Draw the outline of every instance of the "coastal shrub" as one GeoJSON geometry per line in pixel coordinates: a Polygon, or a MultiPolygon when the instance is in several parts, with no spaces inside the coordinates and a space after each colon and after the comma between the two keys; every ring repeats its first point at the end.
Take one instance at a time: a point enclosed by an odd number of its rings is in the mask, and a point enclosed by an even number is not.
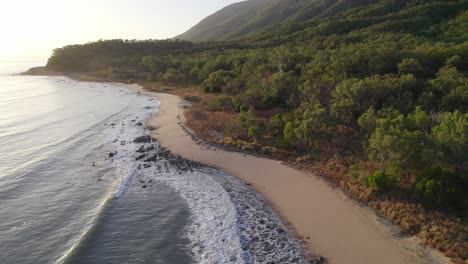
{"type": "Polygon", "coordinates": [[[436,167],[438,168],[427,168],[420,173],[416,179],[414,183],[414,188],[421,198],[426,206],[431,208],[452,205],[450,206],[458,205],[457,198],[461,198],[462,194],[459,188],[455,182],[456,176],[441,169],[442,168],[436,167]]]}
{"type": "Polygon", "coordinates": [[[459,175],[467,182],[468,178],[468,169],[466,165],[468,154],[468,113],[463,113],[459,111],[447,112],[443,113],[438,116],[440,123],[433,127],[431,133],[432,145],[423,152],[423,158],[433,166],[439,167],[445,171],[459,175]]]}
{"type": "Polygon", "coordinates": [[[276,136],[277,135],[282,135],[284,129],[285,123],[281,115],[279,114],[275,114],[277,115],[272,116],[267,124],[267,129],[269,134],[276,136]]]}
{"type": "Polygon", "coordinates": [[[257,127],[253,126],[251,127],[249,127],[248,132],[248,136],[255,142],[257,141],[257,137],[259,133],[259,129],[257,127]]]}
{"type": "Polygon", "coordinates": [[[230,97],[226,95],[222,94],[211,99],[206,106],[207,110],[212,111],[226,111],[230,112],[234,110],[234,104],[231,97],[230,97]]]}
{"type": "Polygon", "coordinates": [[[374,131],[376,127],[377,122],[377,118],[375,108],[371,107],[363,114],[358,118],[358,124],[360,128],[362,133],[368,138],[371,136],[374,131]]]}
{"type": "Polygon", "coordinates": [[[375,193],[382,192],[387,190],[393,185],[393,181],[391,176],[385,174],[385,172],[380,170],[376,170],[366,178],[366,184],[372,193],[375,193]]]}
{"type": "Polygon", "coordinates": [[[283,136],[284,140],[288,145],[292,146],[296,146],[298,143],[298,139],[295,131],[297,126],[297,123],[299,122],[294,122],[290,121],[286,123],[284,128],[283,131],[283,136]]]}
{"type": "Polygon", "coordinates": [[[246,112],[242,111],[239,116],[239,124],[242,128],[247,129],[255,125],[255,111],[251,108],[250,110],[246,112]]]}
{"type": "Polygon", "coordinates": [[[248,111],[248,108],[241,103],[236,100],[235,99],[234,107],[234,111],[238,113],[244,112],[248,111]]]}
{"type": "Polygon", "coordinates": [[[332,116],[328,113],[326,109],[320,106],[316,106],[313,110],[307,110],[303,113],[302,118],[299,125],[295,131],[296,135],[300,142],[311,149],[315,149],[321,144],[326,144],[328,143],[335,128],[334,124],[334,120],[332,116]]]}
{"type": "Polygon", "coordinates": [[[184,83],[186,79],[186,76],[182,73],[177,70],[170,68],[163,74],[159,76],[159,80],[164,83],[169,84],[177,84],[184,83]]]}
{"type": "Polygon", "coordinates": [[[368,141],[367,151],[370,159],[377,162],[386,167],[391,164],[394,166],[398,166],[401,168],[418,168],[422,166],[421,153],[424,146],[425,135],[422,131],[416,130],[407,126],[407,118],[397,110],[391,109],[381,117],[377,119],[374,132],[373,132],[368,141]]]}
{"type": "Polygon", "coordinates": [[[260,104],[259,108],[263,110],[266,110],[274,107],[278,105],[278,99],[271,96],[265,96],[261,98],[260,104]]]}
{"type": "Polygon", "coordinates": [[[398,72],[401,74],[412,74],[416,76],[419,76],[424,75],[425,71],[424,67],[421,64],[417,59],[411,58],[407,58],[402,61],[402,62],[398,64],[398,72]]]}
{"type": "Polygon", "coordinates": [[[209,76],[202,84],[203,88],[206,93],[218,93],[222,91],[223,86],[227,84],[232,77],[232,72],[227,71],[223,70],[219,70],[219,71],[212,72],[209,76]]]}
{"type": "Polygon", "coordinates": [[[156,76],[152,73],[150,72],[146,74],[146,79],[148,82],[152,82],[156,80],[156,76]]]}

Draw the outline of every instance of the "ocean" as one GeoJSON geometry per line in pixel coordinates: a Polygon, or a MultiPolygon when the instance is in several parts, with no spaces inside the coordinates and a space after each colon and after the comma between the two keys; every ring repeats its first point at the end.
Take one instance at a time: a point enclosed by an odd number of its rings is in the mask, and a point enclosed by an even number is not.
{"type": "Polygon", "coordinates": [[[11,75],[44,63],[36,61],[0,61],[0,264],[19,263],[25,264],[58,263],[245,263],[306,263],[300,242],[261,196],[240,180],[217,169],[194,163],[173,155],[150,137],[146,121],[157,111],[159,104],[157,100],[140,94],[122,84],[81,82],[64,77],[30,76],[11,75]]]}

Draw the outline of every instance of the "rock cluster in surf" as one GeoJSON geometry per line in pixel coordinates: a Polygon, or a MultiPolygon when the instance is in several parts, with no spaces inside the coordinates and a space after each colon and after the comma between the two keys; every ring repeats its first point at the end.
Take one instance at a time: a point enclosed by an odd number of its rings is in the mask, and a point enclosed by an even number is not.
{"type": "MultiPolygon", "coordinates": [[[[114,123],[108,126],[117,133],[112,142],[116,148],[107,156],[118,166],[133,167],[134,169],[121,170],[126,176],[120,185],[133,184],[139,186],[142,192],[154,191],[153,182],[163,182],[177,191],[186,202],[192,213],[189,225],[186,229],[186,236],[191,242],[190,248],[196,262],[241,263],[322,263],[305,259],[301,243],[296,239],[291,231],[268,205],[260,195],[253,190],[251,186],[232,176],[192,161],[186,160],[162,147],[149,134],[150,128],[136,123],[145,121],[151,115],[151,111],[147,111],[146,116],[126,119],[118,125],[114,123]],[[139,131],[129,139],[128,129],[139,131]]],[[[116,192],[116,199],[125,192],[125,187],[119,187],[116,192]]],[[[144,110],[153,109],[149,107],[144,110]]]]}

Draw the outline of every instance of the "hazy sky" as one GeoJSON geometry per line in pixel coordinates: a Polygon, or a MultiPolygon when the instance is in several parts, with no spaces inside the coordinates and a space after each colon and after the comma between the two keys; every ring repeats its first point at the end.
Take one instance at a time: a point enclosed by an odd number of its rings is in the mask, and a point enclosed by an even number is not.
{"type": "Polygon", "coordinates": [[[54,48],[69,44],[84,43],[101,39],[121,38],[128,39],[160,39],[173,37],[185,31],[205,17],[227,5],[241,0],[102,0],[0,0],[0,31],[2,38],[0,42],[0,58],[29,57],[48,57],[54,48]]]}

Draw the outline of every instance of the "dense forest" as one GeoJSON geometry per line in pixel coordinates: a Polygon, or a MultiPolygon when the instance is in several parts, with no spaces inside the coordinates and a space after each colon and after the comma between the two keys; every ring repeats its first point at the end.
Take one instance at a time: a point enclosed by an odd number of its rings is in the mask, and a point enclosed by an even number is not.
{"type": "MultiPolygon", "coordinates": [[[[463,222],[465,233],[468,205],[468,1],[444,0],[384,0],[380,1],[362,1],[362,5],[351,6],[339,1],[343,8],[335,7],[333,15],[257,30],[229,40],[196,43],[182,40],[108,40],[56,49],[46,65],[49,70],[87,73],[103,79],[156,83],[177,86],[199,86],[203,93],[211,95],[206,111],[235,113],[239,121],[227,125],[222,133],[224,137],[290,152],[314,160],[340,157],[346,160],[349,180],[365,186],[367,196],[389,196],[396,193],[420,202],[426,210],[434,210],[454,216],[458,222],[463,222]]],[[[438,248],[456,259],[464,261],[468,258],[466,235],[458,244],[438,248]]]]}

